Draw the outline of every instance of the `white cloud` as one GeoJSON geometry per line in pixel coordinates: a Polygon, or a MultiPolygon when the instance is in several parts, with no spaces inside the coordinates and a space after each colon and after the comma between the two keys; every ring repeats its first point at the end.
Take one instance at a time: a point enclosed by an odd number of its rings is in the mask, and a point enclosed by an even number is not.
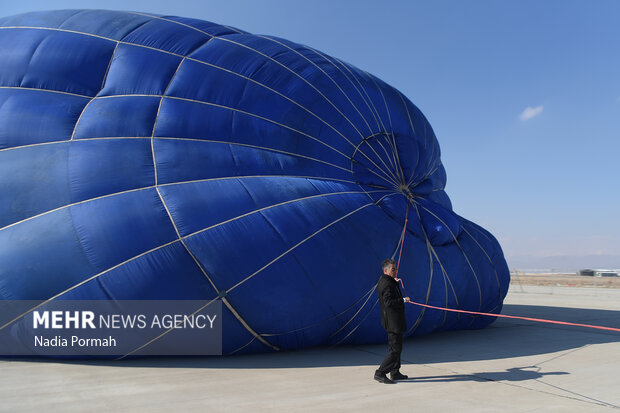
{"type": "Polygon", "coordinates": [[[543,112],[544,107],[542,106],[538,106],[536,107],[528,107],[520,114],[520,118],[522,121],[526,121],[535,117],[539,115],[543,112]]]}

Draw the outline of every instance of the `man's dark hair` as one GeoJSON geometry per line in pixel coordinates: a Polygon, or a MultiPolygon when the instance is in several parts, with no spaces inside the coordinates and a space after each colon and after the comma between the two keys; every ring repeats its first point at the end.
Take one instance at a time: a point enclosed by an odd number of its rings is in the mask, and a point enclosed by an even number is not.
{"type": "Polygon", "coordinates": [[[390,258],[383,260],[382,264],[382,270],[385,270],[389,265],[393,265],[395,266],[396,264],[394,260],[390,258]]]}

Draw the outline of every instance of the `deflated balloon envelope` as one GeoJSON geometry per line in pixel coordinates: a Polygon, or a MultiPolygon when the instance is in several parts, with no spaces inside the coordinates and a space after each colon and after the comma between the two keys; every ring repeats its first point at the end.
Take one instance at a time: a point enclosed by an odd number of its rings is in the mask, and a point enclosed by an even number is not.
{"type": "MultiPolygon", "coordinates": [[[[223,353],[262,351],[339,343],[385,342],[375,290],[382,260],[397,254],[409,203],[400,272],[411,300],[436,306],[499,313],[510,277],[499,244],[489,232],[454,213],[444,189],[446,177],[437,140],[426,118],[404,95],[372,75],[314,49],[279,38],[254,35],[236,29],[196,19],[110,11],[66,10],[25,14],[0,19],[0,298],[5,300],[92,299],[177,299],[208,300],[224,297],[223,353]]],[[[449,329],[484,327],[492,317],[474,317],[408,305],[408,336],[449,329]]]]}

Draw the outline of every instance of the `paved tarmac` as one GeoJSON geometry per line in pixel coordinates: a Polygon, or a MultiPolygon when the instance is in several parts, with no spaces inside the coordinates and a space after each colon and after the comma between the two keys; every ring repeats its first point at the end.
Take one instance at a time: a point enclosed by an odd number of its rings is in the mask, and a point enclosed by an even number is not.
{"type": "MultiPolygon", "coordinates": [[[[220,358],[163,358],[110,362],[96,361],[64,362],[45,360],[0,360],[0,412],[143,411],[223,411],[230,412],[295,411],[328,412],[336,411],[457,412],[601,412],[620,411],[620,333],[567,326],[539,324],[520,320],[500,319],[484,330],[447,332],[406,340],[403,352],[403,371],[411,379],[392,385],[380,384],[372,380],[373,371],[386,353],[386,345],[355,346],[312,349],[293,352],[220,358]]],[[[620,328],[620,289],[561,287],[542,287],[511,285],[503,313],[620,328]]]]}

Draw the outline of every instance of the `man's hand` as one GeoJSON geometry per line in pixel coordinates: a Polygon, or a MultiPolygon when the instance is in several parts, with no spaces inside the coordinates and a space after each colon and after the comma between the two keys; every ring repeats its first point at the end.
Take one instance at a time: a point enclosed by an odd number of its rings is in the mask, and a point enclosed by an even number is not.
{"type": "Polygon", "coordinates": [[[410,298],[409,297],[405,297],[403,298],[404,302],[410,302],[410,298]]]}

